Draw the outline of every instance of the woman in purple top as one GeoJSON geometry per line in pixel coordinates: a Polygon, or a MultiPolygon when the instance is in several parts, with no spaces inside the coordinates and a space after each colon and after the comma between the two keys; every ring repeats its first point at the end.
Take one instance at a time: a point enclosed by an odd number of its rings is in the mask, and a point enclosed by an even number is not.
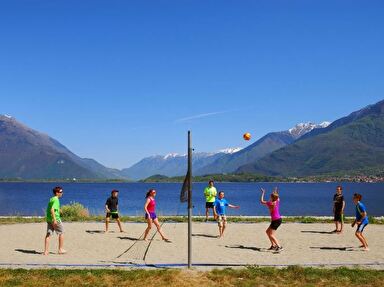
{"type": "Polygon", "coordinates": [[[268,237],[271,242],[271,247],[267,250],[271,250],[280,251],[283,249],[280,245],[275,235],[275,232],[281,224],[282,223],[282,219],[280,215],[279,210],[280,201],[278,191],[276,187],[274,191],[273,191],[268,202],[264,200],[265,191],[262,187],[261,190],[261,195],[260,202],[268,207],[270,212],[271,218],[271,223],[269,227],[267,228],[266,233],[268,237]]]}
{"type": "Polygon", "coordinates": [[[144,233],[144,240],[147,240],[147,237],[152,227],[152,222],[156,227],[163,241],[170,242],[171,241],[167,238],[165,236],[161,229],[161,227],[158,221],[158,219],[155,212],[156,205],[155,198],[156,194],[156,190],[155,189],[151,189],[147,192],[146,197],[146,201],[144,207],[145,214],[145,218],[147,221],[147,227],[144,233]]]}

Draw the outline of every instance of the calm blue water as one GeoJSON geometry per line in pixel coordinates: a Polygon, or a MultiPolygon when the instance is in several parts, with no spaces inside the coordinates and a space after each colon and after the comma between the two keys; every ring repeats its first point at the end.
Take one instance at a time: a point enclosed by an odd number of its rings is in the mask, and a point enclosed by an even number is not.
{"type": "MultiPolygon", "coordinates": [[[[119,207],[121,215],[143,215],[143,208],[145,193],[150,188],[155,188],[157,192],[157,214],[162,215],[184,215],[188,212],[186,203],[179,203],[179,196],[181,184],[175,183],[159,183],[155,184],[145,183],[33,183],[0,183],[0,215],[43,215],[48,201],[52,194],[52,188],[57,185],[63,186],[64,194],[61,200],[61,205],[73,202],[79,202],[89,209],[92,214],[104,214],[104,205],[112,189],[119,189],[119,207]]],[[[281,200],[281,215],[306,215],[323,216],[332,215],[332,198],[337,184],[331,183],[216,183],[216,189],[225,191],[226,198],[230,203],[242,206],[238,210],[228,209],[228,215],[268,215],[267,208],[259,203],[260,187],[266,188],[268,197],[274,186],[279,186],[281,200]]],[[[346,205],[346,216],[354,216],[354,207],[351,199],[354,192],[361,193],[369,215],[378,216],[384,215],[384,183],[343,183],[346,205]]],[[[203,215],[205,211],[205,200],[202,193],[207,183],[194,183],[193,188],[193,215],[203,215]]]]}

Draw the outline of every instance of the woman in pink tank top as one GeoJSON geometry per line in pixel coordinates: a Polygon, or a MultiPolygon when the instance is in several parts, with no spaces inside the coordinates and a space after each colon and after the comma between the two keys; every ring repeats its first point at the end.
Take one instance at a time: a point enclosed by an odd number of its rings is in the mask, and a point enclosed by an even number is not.
{"type": "Polygon", "coordinates": [[[260,202],[268,207],[270,212],[271,218],[271,223],[269,227],[267,228],[266,233],[271,243],[271,247],[267,250],[272,250],[280,252],[283,248],[280,245],[275,235],[275,233],[278,228],[281,224],[282,220],[281,216],[279,212],[280,201],[278,191],[276,187],[274,191],[273,191],[268,202],[264,200],[265,191],[262,187],[261,190],[261,195],[260,202]]]}
{"type": "Polygon", "coordinates": [[[170,242],[170,240],[166,238],[164,234],[161,229],[157,216],[155,212],[156,204],[155,198],[156,194],[156,190],[155,189],[151,189],[147,192],[146,197],[146,201],[144,206],[145,216],[148,225],[144,233],[144,240],[147,240],[147,237],[152,227],[152,223],[156,225],[157,230],[164,241],[170,242]]]}

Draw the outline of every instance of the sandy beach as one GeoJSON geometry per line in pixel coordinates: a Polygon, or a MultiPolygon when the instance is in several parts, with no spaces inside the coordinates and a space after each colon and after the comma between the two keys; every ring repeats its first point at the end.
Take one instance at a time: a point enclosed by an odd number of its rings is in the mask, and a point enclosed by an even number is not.
{"type": "MultiPolygon", "coordinates": [[[[163,242],[154,228],[150,235],[151,240],[145,241],[141,240],[146,223],[123,223],[125,233],[120,233],[115,223],[111,224],[109,233],[103,233],[104,226],[103,222],[85,223],[65,223],[65,247],[67,254],[57,255],[57,235],[51,239],[51,254],[47,256],[42,255],[44,237],[46,229],[46,223],[36,223],[0,225],[0,267],[5,268],[126,268],[183,267],[187,264],[187,223],[164,223],[162,227],[164,232],[172,241],[171,243],[163,242]]],[[[311,224],[295,223],[283,223],[277,234],[285,250],[279,253],[266,250],[270,245],[265,233],[268,223],[229,223],[224,238],[218,239],[217,224],[213,222],[193,224],[193,264],[198,268],[214,268],[226,266],[239,266],[252,265],[281,267],[290,265],[335,267],[359,265],[366,268],[384,269],[384,243],[382,239],[384,232],[384,225],[369,224],[364,232],[368,240],[370,251],[362,251],[351,227],[346,225],[343,234],[333,234],[329,232],[334,229],[334,224],[315,223],[311,224]]]]}

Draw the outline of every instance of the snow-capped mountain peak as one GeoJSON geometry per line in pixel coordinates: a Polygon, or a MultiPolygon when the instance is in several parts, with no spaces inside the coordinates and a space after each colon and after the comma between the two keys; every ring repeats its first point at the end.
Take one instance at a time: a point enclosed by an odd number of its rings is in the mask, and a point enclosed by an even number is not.
{"type": "Polygon", "coordinates": [[[322,128],[325,128],[329,126],[331,123],[332,122],[325,121],[321,123],[318,125],[322,128]]]}
{"type": "Polygon", "coordinates": [[[325,121],[320,124],[316,124],[311,122],[304,123],[300,123],[293,127],[294,128],[289,129],[289,133],[297,138],[298,138],[311,131],[316,128],[324,128],[328,126],[329,126],[330,122],[325,121]]]}
{"type": "Polygon", "coordinates": [[[243,149],[239,147],[234,147],[236,148],[228,148],[219,150],[219,153],[232,154],[237,152],[243,149]]]}
{"type": "Polygon", "coordinates": [[[170,153],[166,155],[162,158],[164,159],[167,160],[165,159],[174,158],[180,156],[178,153],[170,153]]]}
{"type": "Polygon", "coordinates": [[[13,119],[13,117],[7,114],[1,115],[0,113],[0,117],[3,116],[5,118],[9,119],[13,119]]]}

